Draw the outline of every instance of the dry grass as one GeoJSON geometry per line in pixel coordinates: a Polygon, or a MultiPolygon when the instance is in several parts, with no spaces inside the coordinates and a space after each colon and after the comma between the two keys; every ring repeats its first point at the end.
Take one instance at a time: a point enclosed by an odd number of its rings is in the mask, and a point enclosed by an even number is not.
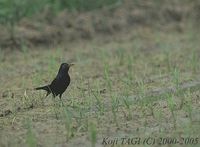
{"type": "MultiPolygon", "coordinates": [[[[172,94],[164,94],[158,97],[148,97],[148,92],[159,88],[164,89],[171,86],[178,88],[182,83],[186,83],[198,81],[200,72],[199,59],[200,59],[199,40],[195,35],[194,30],[186,30],[182,33],[173,31],[165,32],[159,32],[153,29],[140,27],[136,30],[132,31],[127,34],[122,34],[113,38],[95,39],[91,42],[85,41],[50,49],[39,49],[31,50],[25,47],[21,52],[17,51],[5,54],[2,50],[0,57],[0,95],[0,100],[1,112],[3,115],[7,109],[13,113],[0,117],[0,146],[74,146],[102,146],[102,138],[107,137],[112,138],[119,137],[140,137],[143,139],[148,136],[157,138],[162,137],[174,137],[178,139],[181,137],[188,137],[195,138],[199,136],[200,106],[199,98],[200,94],[198,89],[192,91],[179,89],[178,91],[172,94]],[[72,82],[62,98],[66,106],[62,107],[58,98],[54,99],[50,96],[44,99],[45,93],[32,90],[34,87],[48,83],[55,76],[61,62],[66,62],[73,61],[76,65],[70,71],[72,82]],[[133,99],[133,94],[138,99],[133,99]]],[[[117,146],[130,146],[127,144],[121,145],[117,146]]],[[[185,144],[181,146],[189,146],[185,144]]]]}

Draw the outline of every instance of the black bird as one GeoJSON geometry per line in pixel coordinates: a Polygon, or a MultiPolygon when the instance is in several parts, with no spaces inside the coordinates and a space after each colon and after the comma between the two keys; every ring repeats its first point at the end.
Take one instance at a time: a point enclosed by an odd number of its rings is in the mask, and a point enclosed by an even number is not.
{"type": "Polygon", "coordinates": [[[58,73],[56,77],[51,83],[52,84],[40,87],[34,88],[37,90],[42,90],[40,89],[47,91],[46,98],[51,92],[53,95],[53,97],[56,97],[58,94],[60,99],[61,99],[62,95],[69,85],[70,83],[70,77],[68,73],[69,69],[72,65],[73,65],[75,64],[62,63],[60,66],[58,73]]]}

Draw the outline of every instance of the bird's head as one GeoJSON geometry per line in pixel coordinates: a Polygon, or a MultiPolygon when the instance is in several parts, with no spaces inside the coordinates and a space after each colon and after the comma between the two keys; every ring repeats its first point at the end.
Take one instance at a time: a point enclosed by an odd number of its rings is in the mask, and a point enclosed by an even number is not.
{"type": "Polygon", "coordinates": [[[66,63],[62,63],[60,67],[59,72],[68,72],[69,68],[75,64],[69,63],[71,64],[66,63]]]}

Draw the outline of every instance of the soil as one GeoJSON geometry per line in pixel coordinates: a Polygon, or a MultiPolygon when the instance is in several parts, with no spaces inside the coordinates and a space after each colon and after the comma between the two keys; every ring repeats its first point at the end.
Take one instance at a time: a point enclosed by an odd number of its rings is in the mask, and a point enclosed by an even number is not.
{"type": "MultiPolygon", "coordinates": [[[[104,137],[116,138],[127,137],[139,137],[143,139],[150,137],[174,137],[178,139],[182,137],[195,138],[199,136],[200,106],[199,76],[200,72],[199,61],[200,53],[199,46],[198,19],[190,20],[198,16],[200,5],[196,2],[178,0],[174,1],[162,0],[163,5],[156,5],[155,0],[142,1],[124,0],[123,4],[118,5],[88,12],[70,12],[66,10],[54,15],[49,8],[31,18],[23,18],[15,28],[15,39],[11,39],[6,26],[0,26],[0,107],[0,146],[41,146],[48,147],[53,146],[62,147],[67,146],[72,147],[91,146],[91,135],[95,132],[89,124],[95,124],[97,132],[96,146],[110,146],[101,144],[104,137]],[[53,99],[49,96],[45,99],[45,92],[33,91],[34,87],[51,82],[55,75],[61,62],[73,62],[77,65],[70,69],[71,83],[63,97],[64,104],[68,107],[61,107],[59,98],[53,99]],[[173,87],[177,85],[176,80],[178,80],[182,90],[177,92],[173,87]],[[192,24],[192,28],[187,29],[188,23],[192,24]],[[172,91],[173,96],[164,95],[172,91]]],[[[180,144],[176,146],[189,146],[186,144],[180,144]]],[[[127,147],[132,145],[122,145],[117,145],[127,147]]]]}

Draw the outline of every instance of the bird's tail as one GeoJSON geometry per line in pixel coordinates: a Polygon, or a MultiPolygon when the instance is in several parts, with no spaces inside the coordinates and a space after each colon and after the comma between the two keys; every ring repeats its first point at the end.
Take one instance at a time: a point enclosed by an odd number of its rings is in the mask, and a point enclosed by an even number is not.
{"type": "Polygon", "coordinates": [[[49,85],[44,86],[35,88],[35,90],[44,90],[48,92],[50,92],[49,85]]]}
{"type": "Polygon", "coordinates": [[[49,85],[44,86],[35,88],[35,90],[43,90],[47,91],[46,97],[51,93],[51,89],[50,89],[49,85]]]}
{"type": "Polygon", "coordinates": [[[51,89],[50,89],[49,85],[44,86],[35,88],[35,90],[43,90],[47,91],[46,97],[51,93],[51,89]]]}

